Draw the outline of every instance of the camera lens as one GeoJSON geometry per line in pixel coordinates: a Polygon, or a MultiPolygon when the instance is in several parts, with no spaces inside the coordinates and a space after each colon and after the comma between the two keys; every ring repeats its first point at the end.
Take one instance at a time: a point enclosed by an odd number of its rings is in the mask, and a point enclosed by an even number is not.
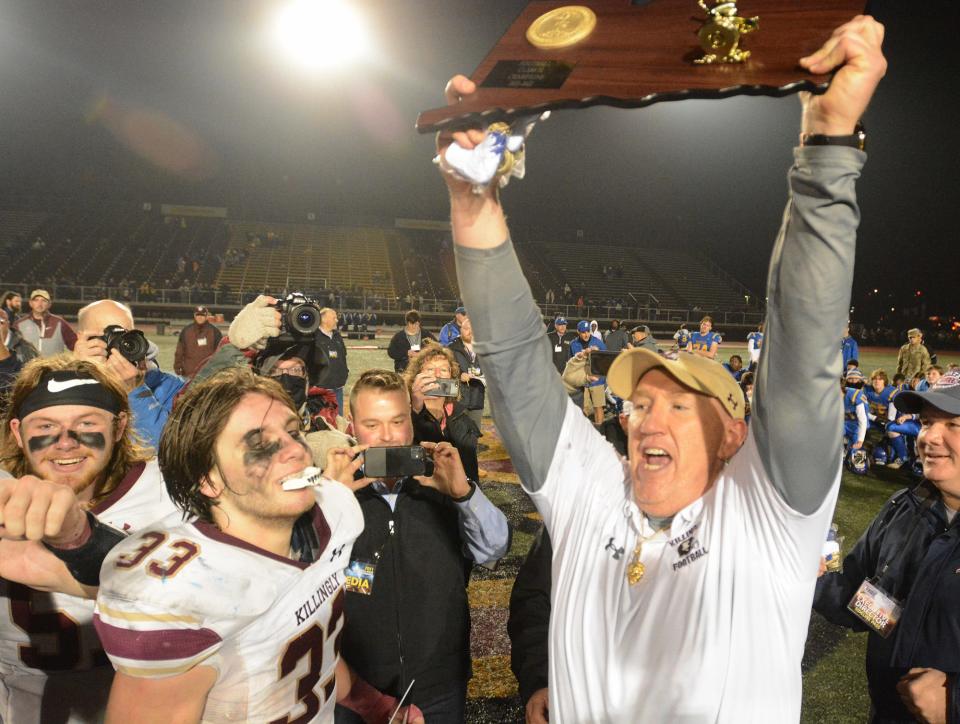
{"type": "Polygon", "coordinates": [[[303,326],[311,324],[313,320],[314,316],[311,312],[307,311],[300,311],[297,316],[298,323],[303,326]]]}
{"type": "Polygon", "coordinates": [[[117,348],[124,357],[132,363],[136,363],[146,358],[149,350],[149,345],[144,335],[140,332],[136,330],[132,330],[120,335],[116,345],[117,348]]]}
{"type": "Polygon", "coordinates": [[[319,315],[319,310],[315,305],[309,304],[301,304],[291,308],[288,319],[291,331],[301,335],[312,335],[319,327],[320,320],[319,315]]]}

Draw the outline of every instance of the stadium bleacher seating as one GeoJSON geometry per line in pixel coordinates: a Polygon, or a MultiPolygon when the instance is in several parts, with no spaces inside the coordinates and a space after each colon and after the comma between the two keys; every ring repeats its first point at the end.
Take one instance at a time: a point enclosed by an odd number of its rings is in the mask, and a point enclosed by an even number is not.
{"type": "MultiPolygon", "coordinates": [[[[104,203],[62,208],[51,212],[0,209],[0,278],[8,282],[69,285],[125,285],[138,288],[146,282],[154,290],[177,290],[164,295],[164,300],[184,303],[193,298],[178,293],[186,289],[227,289],[248,296],[262,292],[340,290],[342,305],[364,296],[446,313],[459,296],[449,232],[381,226],[322,226],[304,223],[261,222],[197,217],[166,217],[130,203],[104,203]]],[[[620,300],[626,308],[711,312],[757,311],[757,297],[709,260],[678,249],[663,249],[613,244],[533,241],[517,244],[517,252],[535,295],[542,302],[551,289],[559,306],[564,285],[597,302],[595,316],[607,316],[602,307],[610,299],[620,300]]]]}
{"type": "Polygon", "coordinates": [[[0,211],[0,243],[7,252],[2,275],[5,280],[31,280],[37,283],[53,282],[78,286],[112,284],[122,279],[150,283],[154,286],[212,281],[225,240],[222,220],[197,218],[175,220],[146,213],[129,205],[107,205],[62,210],[51,214],[0,211]],[[177,262],[181,256],[199,261],[200,272],[178,274],[177,262]],[[35,244],[36,238],[42,239],[42,247],[35,244]],[[8,238],[16,241],[11,245],[7,243],[8,238]]]}
{"type": "Polygon", "coordinates": [[[278,290],[361,289],[373,294],[394,297],[395,293],[388,249],[390,234],[383,229],[368,227],[323,227],[306,224],[231,222],[229,226],[230,248],[245,251],[245,259],[234,265],[224,265],[217,278],[218,284],[237,290],[278,290]],[[267,240],[270,232],[274,235],[273,241],[267,240]]]}
{"type": "Polygon", "coordinates": [[[0,269],[4,270],[3,276],[8,277],[17,261],[31,249],[30,245],[36,239],[36,231],[42,226],[48,215],[43,212],[28,211],[12,209],[0,211],[0,269]]]}

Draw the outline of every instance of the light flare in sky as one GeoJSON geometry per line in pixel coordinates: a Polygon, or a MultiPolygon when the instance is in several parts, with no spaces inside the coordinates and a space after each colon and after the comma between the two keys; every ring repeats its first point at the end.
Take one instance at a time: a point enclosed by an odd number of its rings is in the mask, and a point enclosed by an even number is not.
{"type": "Polygon", "coordinates": [[[330,68],[341,67],[364,57],[370,49],[370,41],[366,24],[362,15],[353,5],[345,0],[291,0],[279,8],[272,21],[271,36],[273,45],[290,63],[308,71],[317,71],[330,68]]]}

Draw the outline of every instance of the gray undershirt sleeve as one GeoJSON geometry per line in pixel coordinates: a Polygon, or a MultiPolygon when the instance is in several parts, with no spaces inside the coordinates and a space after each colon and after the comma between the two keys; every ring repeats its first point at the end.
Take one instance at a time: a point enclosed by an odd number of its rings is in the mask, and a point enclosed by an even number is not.
{"type": "Polygon", "coordinates": [[[552,354],[542,319],[511,243],[507,241],[493,249],[455,248],[458,279],[462,297],[472,323],[476,349],[488,383],[488,397],[499,432],[520,478],[529,490],[538,490],[544,483],[558,440],[568,399],[552,361],[552,354]]]}
{"type": "Polygon", "coordinates": [[[819,509],[835,480],[841,463],[842,397],[839,382],[841,363],[840,341],[849,311],[859,210],[856,202],[855,183],[867,155],[849,147],[803,147],[795,150],[795,163],[788,175],[790,195],[772,257],[768,281],[768,301],[765,334],[755,386],[752,425],[764,468],[781,496],[794,510],[807,515],[819,509]]]}

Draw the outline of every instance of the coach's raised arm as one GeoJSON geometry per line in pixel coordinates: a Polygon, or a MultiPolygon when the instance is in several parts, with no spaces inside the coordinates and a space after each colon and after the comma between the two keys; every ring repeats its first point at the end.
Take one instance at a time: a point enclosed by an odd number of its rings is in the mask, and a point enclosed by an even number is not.
{"type": "MultiPolygon", "coordinates": [[[[854,185],[866,157],[856,127],[887,65],[880,50],[884,29],[870,17],[859,16],[838,29],[817,53],[799,62],[814,74],[837,70],[826,94],[803,97],[802,135],[788,179],[790,196],[769,269],[767,331],[755,390],[753,423],[747,432],[742,392],[719,364],[690,354],[672,362],[644,348],[627,351],[614,362],[607,379],[616,394],[632,400],[627,467],[567,398],[552,362],[541,318],[512,247],[495,183],[479,193],[455,174],[443,174],[449,189],[460,291],[471,316],[496,422],[519,475],[542,513],[554,544],[550,666],[550,711],[563,721],[797,721],[800,713],[800,663],[821,546],[831,516],[839,479],[840,401],[834,373],[839,364],[836,338],[848,314],[858,216],[854,185]]],[[[438,139],[441,155],[450,141],[470,150],[484,139],[481,131],[466,131],[438,139]]],[[[474,90],[472,82],[459,75],[447,87],[451,103],[474,90]]]]}

